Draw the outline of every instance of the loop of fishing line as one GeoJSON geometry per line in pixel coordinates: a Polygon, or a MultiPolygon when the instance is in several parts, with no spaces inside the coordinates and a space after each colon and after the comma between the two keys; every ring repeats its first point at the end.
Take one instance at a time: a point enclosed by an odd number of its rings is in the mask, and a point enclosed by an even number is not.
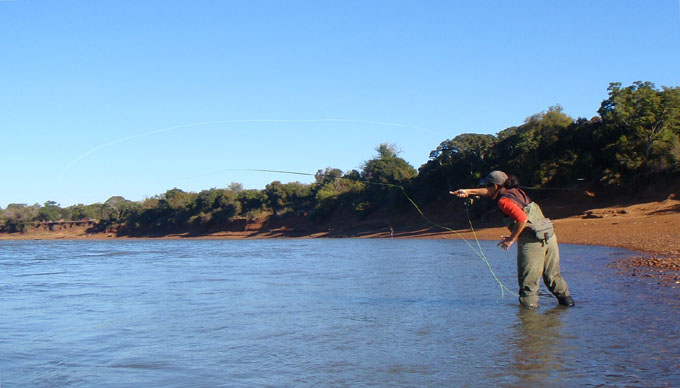
{"type": "Polygon", "coordinates": [[[79,155],[74,159],[68,162],[59,174],[63,178],[70,169],[84,159],[95,153],[112,146],[144,137],[156,135],[171,131],[211,125],[242,124],[301,124],[324,123],[357,124],[363,124],[375,126],[399,128],[411,130],[438,136],[441,134],[426,128],[399,123],[369,120],[338,118],[312,118],[310,119],[236,119],[205,121],[180,124],[152,130],[131,135],[115,139],[97,146],[79,155]]]}

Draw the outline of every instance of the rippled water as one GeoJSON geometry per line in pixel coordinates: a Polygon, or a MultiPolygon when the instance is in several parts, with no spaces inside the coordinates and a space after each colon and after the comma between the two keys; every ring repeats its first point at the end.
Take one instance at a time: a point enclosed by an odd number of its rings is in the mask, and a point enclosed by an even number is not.
{"type": "MultiPolygon", "coordinates": [[[[485,266],[461,241],[447,240],[341,240],[155,241],[0,241],[0,387],[429,387],[458,386],[680,386],[680,331],[678,327],[679,291],[619,275],[606,266],[615,256],[629,253],[605,248],[562,245],[562,268],[578,306],[563,309],[547,294],[542,295],[540,311],[520,310],[514,297],[502,294],[485,266]]],[[[514,254],[501,251],[491,242],[482,244],[500,278],[512,289],[516,288],[514,254]]]]}

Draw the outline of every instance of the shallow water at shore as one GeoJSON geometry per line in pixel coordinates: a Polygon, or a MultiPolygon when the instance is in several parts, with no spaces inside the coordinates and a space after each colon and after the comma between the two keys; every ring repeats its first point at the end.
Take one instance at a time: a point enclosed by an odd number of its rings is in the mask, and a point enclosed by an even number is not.
{"type": "MultiPolygon", "coordinates": [[[[571,308],[557,307],[554,299],[543,291],[539,311],[520,309],[514,296],[502,295],[485,264],[461,241],[441,240],[319,240],[2,241],[0,250],[0,387],[96,386],[101,387],[175,387],[330,386],[334,387],[507,386],[680,386],[680,330],[676,322],[680,304],[678,291],[617,274],[606,265],[615,257],[626,257],[630,252],[608,248],[562,245],[562,270],[578,306],[571,308]]],[[[481,243],[495,271],[509,288],[516,289],[514,254],[499,250],[492,241],[481,243]]]]}

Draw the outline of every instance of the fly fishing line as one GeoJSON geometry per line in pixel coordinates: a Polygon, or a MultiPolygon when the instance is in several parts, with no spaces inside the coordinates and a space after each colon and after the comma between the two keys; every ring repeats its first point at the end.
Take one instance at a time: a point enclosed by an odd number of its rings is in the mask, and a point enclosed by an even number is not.
{"type": "MultiPolygon", "coordinates": [[[[459,237],[487,266],[494,279],[499,285],[501,292],[501,297],[504,297],[506,291],[512,295],[520,296],[503,284],[496,274],[491,265],[482,248],[472,223],[468,209],[472,201],[466,203],[466,215],[477,246],[477,250],[461,233],[453,229],[435,222],[428,218],[412,198],[408,194],[403,186],[394,184],[357,180],[346,178],[330,176],[332,179],[337,180],[343,179],[368,184],[400,189],[404,196],[426,222],[433,226],[453,233],[459,237]]],[[[320,176],[317,174],[276,170],[254,169],[229,169],[226,171],[244,171],[267,172],[311,176],[320,176]]]]}

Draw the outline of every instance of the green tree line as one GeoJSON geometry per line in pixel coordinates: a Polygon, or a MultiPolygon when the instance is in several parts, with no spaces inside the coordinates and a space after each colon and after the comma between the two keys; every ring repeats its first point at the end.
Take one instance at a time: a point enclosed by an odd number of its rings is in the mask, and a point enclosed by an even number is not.
{"type": "Polygon", "coordinates": [[[27,225],[41,221],[96,219],[102,226],[116,225],[120,234],[143,235],[225,229],[238,220],[292,216],[305,217],[312,221],[322,222],[339,213],[364,218],[380,209],[393,209],[408,205],[398,185],[404,188],[422,203],[446,199],[451,188],[473,185],[490,170],[500,169],[519,176],[524,185],[538,187],[564,187],[580,182],[591,188],[615,187],[631,191],[660,177],[675,179],[680,175],[680,87],[656,87],[653,83],[639,81],[625,87],[618,83],[610,83],[608,90],[608,98],[602,101],[596,117],[574,119],[564,113],[562,107],[555,106],[527,118],[523,124],[500,130],[496,135],[465,133],[442,142],[429,154],[429,160],[417,170],[400,157],[396,145],[382,144],[376,148],[377,155],[363,164],[359,169],[346,172],[330,167],[316,171],[314,182],[309,184],[272,182],[262,190],[246,190],[236,182],[225,188],[188,192],[175,188],[143,201],[130,201],[117,195],[102,203],[86,205],[80,204],[63,208],[51,200],[41,205],[11,204],[0,210],[0,232],[23,232],[27,225]]]}

